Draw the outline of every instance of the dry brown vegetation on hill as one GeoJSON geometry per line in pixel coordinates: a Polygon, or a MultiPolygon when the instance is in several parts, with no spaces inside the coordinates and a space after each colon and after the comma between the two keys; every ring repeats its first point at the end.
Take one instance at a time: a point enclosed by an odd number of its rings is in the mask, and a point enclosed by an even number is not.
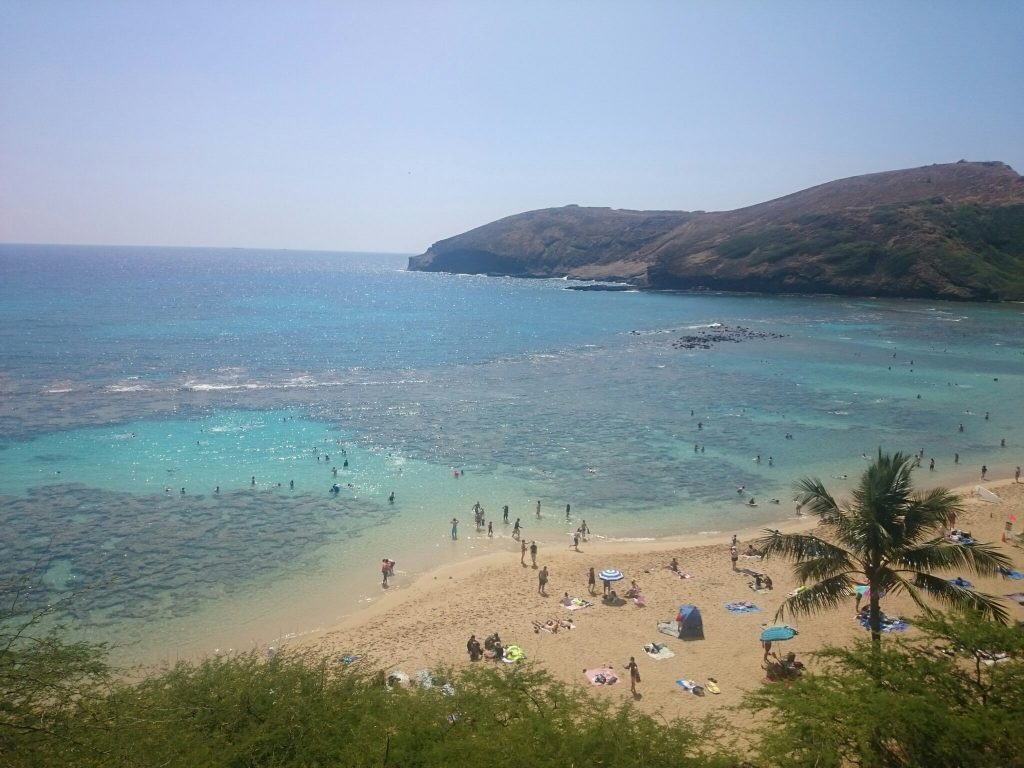
{"type": "Polygon", "coordinates": [[[410,260],[410,269],[536,277],[568,277],[585,280],[618,280],[653,289],[713,290],[891,296],[972,300],[1024,300],[1024,179],[1002,162],[962,162],[866,175],[830,182],[764,203],[728,212],[633,211],[569,206],[514,215],[434,244],[427,252],[410,260]]]}

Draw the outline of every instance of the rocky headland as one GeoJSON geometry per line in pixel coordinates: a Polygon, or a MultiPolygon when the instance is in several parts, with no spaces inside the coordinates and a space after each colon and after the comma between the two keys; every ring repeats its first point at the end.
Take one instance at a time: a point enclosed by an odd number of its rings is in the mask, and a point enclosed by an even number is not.
{"type": "Polygon", "coordinates": [[[605,283],[599,290],[624,290],[607,284],[617,282],[644,289],[788,293],[813,293],[983,301],[1024,300],[1024,178],[1002,162],[961,162],[871,174],[831,182],[753,206],[726,212],[639,211],[571,206],[520,213],[435,243],[424,254],[410,258],[410,270],[534,277],[561,277],[605,283]]]}

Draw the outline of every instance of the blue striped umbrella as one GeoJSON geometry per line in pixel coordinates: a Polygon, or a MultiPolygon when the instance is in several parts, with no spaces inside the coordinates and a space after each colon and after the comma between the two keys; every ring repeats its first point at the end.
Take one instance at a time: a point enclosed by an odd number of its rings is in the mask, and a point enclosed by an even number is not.
{"type": "Polygon", "coordinates": [[[781,626],[774,626],[765,628],[762,632],[760,637],[761,641],[782,641],[791,639],[798,634],[794,628],[785,625],[781,626]]]}
{"type": "Polygon", "coordinates": [[[616,581],[624,579],[624,576],[622,572],[616,569],[605,569],[600,572],[599,577],[602,581],[616,581]]]}

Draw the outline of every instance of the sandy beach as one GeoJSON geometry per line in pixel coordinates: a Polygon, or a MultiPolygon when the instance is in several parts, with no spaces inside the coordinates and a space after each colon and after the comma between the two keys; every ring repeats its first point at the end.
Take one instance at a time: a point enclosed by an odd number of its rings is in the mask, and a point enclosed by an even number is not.
{"type": "MultiPolygon", "coordinates": [[[[741,557],[734,572],[728,551],[732,533],[712,539],[694,537],[641,542],[581,542],[580,549],[541,547],[536,568],[520,564],[519,543],[512,542],[508,551],[441,568],[405,587],[400,567],[392,589],[373,605],[333,627],[296,643],[296,648],[337,657],[356,653],[364,670],[401,670],[411,675],[428,667],[469,665],[465,644],[472,632],[480,641],[496,630],[505,644],[518,644],[531,659],[565,682],[587,686],[594,695],[624,701],[631,698],[625,663],[634,655],[642,676],[634,703],[646,712],[667,718],[705,715],[713,711],[741,722],[751,715],[725,712],[764,679],[759,634],[763,625],[773,623],[777,607],[797,584],[786,561],[741,557]],[[621,595],[635,578],[646,599],[646,607],[629,600],[615,607],[602,604],[600,579],[594,597],[587,592],[588,568],[619,568],[626,578],[613,586],[621,595]],[[674,619],[682,603],[694,603],[702,612],[705,640],[687,642],[658,633],[657,621],[674,619]],[[681,678],[718,681],[720,695],[693,696],[675,683],[681,678]],[[591,686],[582,670],[608,666],[621,676],[615,685],[591,686]],[[535,630],[534,623],[571,618],[576,627],[553,633],[535,630]],[[754,593],[747,570],[771,576],[773,592],[754,593]],[[644,653],[644,644],[665,643],[675,656],[657,661],[644,653]],[[558,603],[565,593],[590,600],[592,606],[571,612],[558,603]],[[732,614],[724,605],[740,601],[754,603],[761,611],[732,614]],[[538,592],[538,570],[545,566],[550,574],[545,596],[538,592]],[[690,578],[682,578],[665,567],[674,556],[690,578]]],[[[1003,499],[998,503],[986,502],[973,493],[974,485],[958,488],[965,510],[958,524],[980,541],[999,543],[1008,517],[1015,512],[1018,520],[1013,529],[1019,533],[1024,516],[1024,486],[1011,480],[984,484],[1003,499]]],[[[854,618],[854,598],[848,608],[785,621],[800,630],[796,639],[776,644],[776,651],[794,651],[811,669],[816,663],[808,654],[826,643],[842,644],[867,635],[854,618]]],[[[1024,583],[1007,579],[979,579],[965,573],[979,590],[1000,596],[1024,590],[1024,583]]],[[[883,599],[884,612],[912,618],[917,608],[903,595],[883,599]]],[[[773,526],[783,530],[812,530],[817,518],[804,518],[773,526]]],[[[1019,569],[1024,569],[1024,550],[1007,543],[999,545],[1019,569]]],[[[762,529],[737,531],[741,553],[762,529]]],[[[1005,602],[1013,619],[1024,620],[1024,608],[1007,598],[1005,602]]]]}

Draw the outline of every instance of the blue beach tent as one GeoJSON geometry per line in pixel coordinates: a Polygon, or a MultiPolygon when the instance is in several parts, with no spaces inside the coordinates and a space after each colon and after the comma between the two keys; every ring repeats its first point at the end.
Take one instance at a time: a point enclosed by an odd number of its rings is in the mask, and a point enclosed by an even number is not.
{"type": "Polygon", "coordinates": [[[677,621],[679,626],[679,639],[686,640],[704,640],[702,618],[698,608],[691,604],[685,604],[680,606],[679,613],[677,617],[677,621]]]}

